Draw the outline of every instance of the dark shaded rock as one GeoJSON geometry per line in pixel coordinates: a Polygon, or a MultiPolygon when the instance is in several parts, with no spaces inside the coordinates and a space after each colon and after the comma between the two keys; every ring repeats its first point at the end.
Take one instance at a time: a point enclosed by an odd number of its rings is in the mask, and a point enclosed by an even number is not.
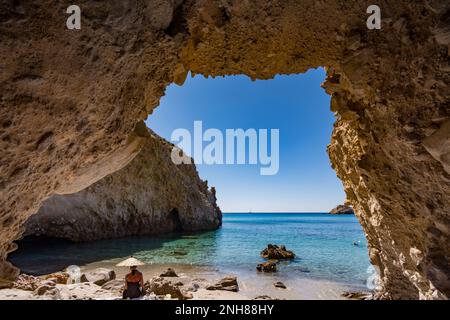
{"type": "Polygon", "coordinates": [[[176,256],[186,256],[187,254],[187,252],[186,251],[178,250],[174,250],[171,254],[171,255],[176,256]]]}
{"type": "Polygon", "coordinates": [[[351,206],[343,205],[339,205],[335,208],[333,209],[328,213],[333,214],[349,214],[354,214],[354,211],[352,207],[351,206]]]}
{"type": "Polygon", "coordinates": [[[160,274],[160,277],[178,277],[178,276],[175,271],[174,269],[170,268],[168,268],[164,273],[160,274]]]}
{"type": "Polygon", "coordinates": [[[265,262],[257,265],[256,269],[261,272],[267,272],[265,273],[275,272],[277,271],[277,267],[276,265],[277,261],[275,260],[270,260],[272,261],[265,262]]]}
{"type": "Polygon", "coordinates": [[[222,279],[216,283],[212,285],[207,286],[206,289],[209,290],[223,290],[227,291],[238,292],[239,290],[238,282],[237,281],[237,277],[233,276],[229,276],[222,279]]]}
{"type": "Polygon", "coordinates": [[[192,281],[191,285],[189,285],[186,289],[187,291],[196,292],[197,292],[200,287],[200,284],[193,282],[192,281]]]}
{"type": "Polygon", "coordinates": [[[61,297],[60,291],[56,288],[55,287],[53,283],[53,285],[45,284],[36,289],[34,292],[35,295],[41,296],[45,296],[49,297],[53,299],[60,299],[61,297]]]}
{"type": "Polygon", "coordinates": [[[285,289],[287,288],[285,284],[279,281],[277,282],[275,282],[274,285],[275,287],[285,289]]]}
{"type": "Polygon", "coordinates": [[[255,300],[278,300],[276,299],[275,299],[267,295],[262,295],[258,296],[252,299],[255,300]]]}
{"type": "Polygon", "coordinates": [[[43,285],[39,287],[33,292],[37,295],[43,295],[48,291],[54,288],[54,286],[47,285],[43,285]]]}
{"type": "Polygon", "coordinates": [[[291,251],[287,250],[285,246],[283,245],[279,246],[270,244],[268,244],[267,248],[262,251],[261,252],[261,257],[268,259],[275,259],[280,260],[289,259],[293,259],[295,258],[295,254],[291,251]]]}
{"type": "Polygon", "coordinates": [[[372,298],[372,294],[368,292],[344,292],[340,295],[349,299],[358,300],[371,300],[372,298]]]}
{"type": "Polygon", "coordinates": [[[310,273],[311,272],[308,268],[302,267],[298,268],[299,271],[303,273],[310,273]]]}

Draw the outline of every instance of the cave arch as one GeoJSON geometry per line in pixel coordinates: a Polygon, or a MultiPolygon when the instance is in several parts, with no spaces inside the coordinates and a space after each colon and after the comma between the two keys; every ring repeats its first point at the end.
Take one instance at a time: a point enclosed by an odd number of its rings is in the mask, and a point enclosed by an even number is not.
{"type": "Polygon", "coordinates": [[[64,30],[64,4],[49,5],[42,1],[33,0],[20,4],[9,2],[0,5],[2,72],[0,76],[1,147],[3,151],[0,170],[0,279],[12,279],[18,272],[6,261],[8,253],[17,248],[11,241],[20,237],[26,220],[49,195],[76,192],[126,165],[138,152],[143,144],[142,126],[138,124],[155,108],[167,85],[172,82],[182,84],[189,71],[207,76],[245,74],[255,79],[266,79],[278,74],[302,73],[312,67],[327,66],[328,76],[324,86],[332,98],[331,107],[337,117],[329,152],[333,166],[344,185],[348,198],[355,208],[367,236],[371,261],[380,271],[382,282],[381,298],[445,298],[450,295],[449,276],[449,237],[450,180],[448,147],[450,115],[449,70],[449,4],[445,0],[428,3],[404,1],[383,1],[380,5],[383,17],[381,30],[368,30],[365,23],[367,2],[336,0],[269,1],[209,0],[137,1],[133,4],[117,0],[104,3],[82,1],[83,25],[79,32],[64,30]],[[36,149],[36,144],[48,131],[52,133],[36,149]]]}

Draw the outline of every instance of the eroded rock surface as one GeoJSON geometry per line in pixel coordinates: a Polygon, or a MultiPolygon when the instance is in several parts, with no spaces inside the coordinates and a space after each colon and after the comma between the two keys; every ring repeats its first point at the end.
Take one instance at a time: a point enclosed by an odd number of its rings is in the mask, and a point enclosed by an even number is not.
{"type": "Polygon", "coordinates": [[[144,287],[146,294],[153,293],[159,296],[163,296],[170,295],[172,298],[182,300],[192,299],[192,294],[186,291],[175,284],[173,282],[161,277],[155,277],[144,283],[144,287]]]}
{"type": "Polygon", "coordinates": [[[194,165],[175,165],[170,158],[173,145],[151,133],[140,153],[124,168],[108,176],[82,191],[75,194],[54,196],[45,201],[39,211],[27,221],[25,235],[46,236],[71,239],[77,241],[84,241],[133,235],[157,234],[175,231],[195,231],[217,229],[221,224],[222,215],[217,205],[214,189],[209,190],[207,183],[200,179],[194,165]]]}
{"type": "Polygon", "coordinates": [[[344,185],[348,199],[354,208],[367,236],[370,259],[379,271],[381,279],[379,297],[436,299],[450,297],[450,196],[450,180],[448,151],[450,111],[449,21],[450,5],[446,0],[419,1],[399,0],[381,2],[382,30],[366,29],[367,2],[342,0],[262,1],[225,0],[133,1],[112,0],[107,2],[80,1],[83,17],[82,31],[69,31],[65,29],[67,3],[44,0],[4,1],[0,2],[0,120],[0,145],[2,152],[0,163],[0,278],[12,279],[18,271],[6,262],[7,253],[17,248],[11,241],[22,236],[24,223],[46,198],[55,193],[74,193],[126,165],[138,152],[145,140],[136,124],[155,108],[167,85],[172,82],[182,84],[188,72],[214,76],[244,73],[255,79],[267,79],[275,75],[305,72],[312,67],[327,66],[328,78],[324,86],[332,98],[331,107],[337,116],[329,152],[333,166],[344,185]]]}

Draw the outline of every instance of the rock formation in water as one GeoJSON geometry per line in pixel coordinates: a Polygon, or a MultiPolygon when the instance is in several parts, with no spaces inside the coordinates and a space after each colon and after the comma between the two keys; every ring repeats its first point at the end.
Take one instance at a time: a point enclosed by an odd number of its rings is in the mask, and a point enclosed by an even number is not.
{"type": "Polygon", "coordinates": [[[352,207],[347,205],[339,205],[333,209],[328,213],[336,215],[343,214],[347,214],[349,215],[354,214],[354,211],[352,207]]]}
{"type": "Polygon", "coordinates": [[[195,231],[216,229],[221,225],[221,212],[216,204],[215,189],[209,190],[207,184],[199,178],[194,164],[175,165],[171,159],[173,145],[151,133],[138,155],[124,168],[95,183],[86,189],[74,194],[53,196],[46,200],[38,212],[27,221],[25,235],[45,236],[66,238],[77,241],[84,241],[135,235],[159,234],[177,231],[195,231]]]}
{"type": "Polygon", "coordinates": [[[382,21],[380,30],[369,30],[366,25],[367,1],[328,0],[270,1],[212,0],[82,1],[82,30],[66,30],[66,3],[46,0],[1,1],[0,6],[0,146],[2,153],[0,164],[0,278],[13,279],[19,271],[6,262],[7,254],[16,248],[12,241],[22,236],[25,222],[49,195],[75,193],[126,165],[140,150],[146,135],[138,124],[155,108],[169,83],[182,84],[188,73],[210,76],[245,74],[254,79],[267,79],[279,74],[302,73],[313,67],[326,66],[328,74],[324,87],[332,97],[331,108],[337,117],[328,151],[333,167],[343,182],[347,196],[366,234],[371,262],[379,272],[381,283],[378,298],[450,298],[450,161],[449,152],[450,130],[450,3],[445,0],[420,1],[390,0],[380,2],[382,21]]]}
{"type": "Polygon", "coordinates": [[[283,245],[277,246],[279,245],[268,244],[266,248],[261,251],[260,255],[262,258],[269,259],[281,260],[290,259],[294,259],[295,255],[293,251],[287,250],[285,246],[283,245]]]}

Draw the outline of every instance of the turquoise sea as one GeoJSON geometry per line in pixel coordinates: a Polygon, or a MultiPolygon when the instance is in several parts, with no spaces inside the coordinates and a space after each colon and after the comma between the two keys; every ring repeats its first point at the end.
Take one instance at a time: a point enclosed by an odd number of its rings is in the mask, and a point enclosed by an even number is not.
{"type": "Polygon", "coordinates": [[[161,237],[133,237],[84,243],[76,243],[52,239],[34,241],[24,240],[19,243],[20,249],[11,255],[10,260],[25,272],[35,274],[43,274],[59,270],[71,264],[84,264],[101,260],[114,259],[132,255],[148,263],[159,264],[188,264],[211,267],[227,272],[255,272],[255,266],[263,260],[258,254],[269,243],[286,245],[287,249],[295,251],[297,257],[294,261],[281,263],[279,269],[290,276],[294,276],[334,281],[358,287],[364,287],[368,275],[367,270],[370,265],[368,257],[366,241],[361,226],[353,215],[336,215],[311,213],[224,213],[222,229],[209,232],[185,235],[168,235],[161,237]]]}

